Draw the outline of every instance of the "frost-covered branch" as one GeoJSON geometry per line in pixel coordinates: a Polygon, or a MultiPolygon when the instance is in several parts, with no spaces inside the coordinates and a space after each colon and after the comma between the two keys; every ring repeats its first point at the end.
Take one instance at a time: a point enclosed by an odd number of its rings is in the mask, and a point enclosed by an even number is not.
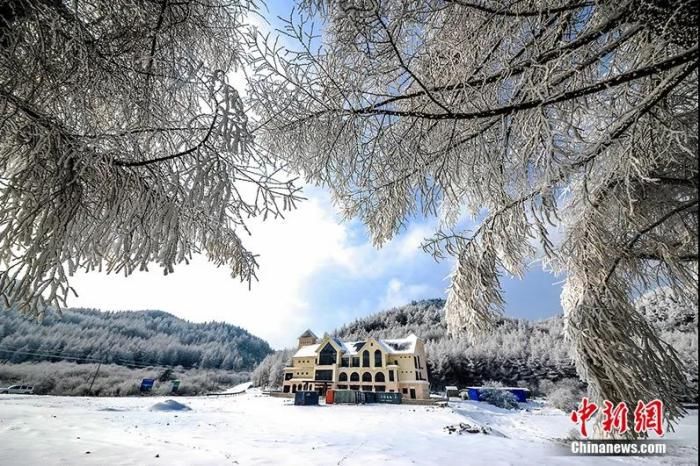
{"type": "Polygon", "coordinates": [[[192,0],[179,1],[91,0],[77,2],[29,0],[11,0],[0,8],[0,293],[6,302],[38,316],[49,306],[64,306],[70,292],[69,277],[80,270],[130,274],[157,265],[166,275],[195,254],[204,253],[215,265],[229,267],[232,276],[249,282],[255,278],[257,259],[242,243],[248,217],[279,216],[299,199],[297,187],[284,176],[283,164],[254,147],[242,98],[229,82],[230,75],[248,61],[246,16],[254,13],[254,5],[248,1],[192,0]]]}
{"type": "Polygon", "coordinates": [[[299,16],[290,18],[281,32],[292,45],[282,48],[271,35],[254,37],[258,78],[249,89],[258,119],[255,142],[280,156],[309,180],[329,186],[345,216],[362,219],[378,246],[390,240],[413,217],[439,215],[441,230],[423,246],[437,258],[453,257],[456,263],[445,311],[450,330],[475,335],[487,331],[503,309],[502,274],[521,276],[538,254],[548,266],[566,277],[566,292],[562,299],[581,374],[586,374],[595,396],[618,401],[662,396],[669,404],[670,419],[677,416],[678,359],[633,310],[633,297],[662,285],[685,295],[697,282],[697,208],[685,208],[697,201],[697,135],[698,9],[691,1],[651,2],[511,1],[342,1],[307,0],[299,16]],[[305,34],[314,18],[324,22],[322,39],[305,34]],[[466,214],[475,225],[470,232],[460,229],[466,214]],[[614,356],[605,356],[605,341],[615,343],[614,356]],[[654,376],[656,384],[643,385],[654,376]]]}

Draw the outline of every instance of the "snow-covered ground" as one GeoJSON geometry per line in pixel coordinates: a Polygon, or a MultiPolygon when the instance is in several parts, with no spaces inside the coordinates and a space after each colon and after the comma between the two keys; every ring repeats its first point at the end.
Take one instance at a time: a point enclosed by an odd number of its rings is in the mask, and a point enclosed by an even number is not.
{"type": "Polygon", "coordinates": [[[698,456],[698,419],[696,410],[683,420],[679,430],[667,436],[679,440],[678,456],[658,458],[588,458],[560,456],[553,438],[565,438],[573,426],[564,413],[530,404],[530,410],[510,412],[476,402],[451,402],[448,408],[403,405],[327,406],[296,407],[287,399],[266,397],[254,391],[236,396],[206,397],[178,397],[177,401],[189,407],[189,411],[165,410],[152,412],[151,407],[167,398],[93,398],[7,395],[0,397],[0,465],[21,464],[62,465],[89,464],[112,465],[122,464],[203,465],[233,464],[312,465],[358,465],[567,464],[696,464],[698,456]],[[443,427],[462,422],[492,427],[492,434],[448,434],[443,427]]]}

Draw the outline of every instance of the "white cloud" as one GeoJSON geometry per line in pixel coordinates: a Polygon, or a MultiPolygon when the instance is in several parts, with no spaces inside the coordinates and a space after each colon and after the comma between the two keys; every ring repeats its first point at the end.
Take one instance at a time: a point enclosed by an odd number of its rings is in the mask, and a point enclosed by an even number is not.
{"type": "Polygon", "coordinates": [[[427,293],[431,292],[431,288],[424,284],[405,284],[397,278],[392,278],[389,282],[380,303],[380,309],[387,309],[403,305],[412,300],[424,297],[427,293]]]}

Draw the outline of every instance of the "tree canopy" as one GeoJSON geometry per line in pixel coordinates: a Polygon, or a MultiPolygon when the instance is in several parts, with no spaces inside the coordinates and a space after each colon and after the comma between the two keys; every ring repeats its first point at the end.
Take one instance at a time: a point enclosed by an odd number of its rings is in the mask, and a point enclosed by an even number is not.
{"type": "Polygon", "coordinates": [[[236,70],[246,62],[246,17],[256,11],[253,3],[245,0],[84,0],[76,1],[12,0],[0,4],[0,265],[0,294],[8,304],[17,305],[34,314],[42,314],[48,305],[65,305],[70,290],[69,277],[79,269],[129,274],[155,263],[167,274],[195,253],[203,253],[217,265],[229,267],[232,275],[246,281],[255,278],[256,256],[242,244],[246,218],[274,215],[294,206],[298,191],[287,177],[279,174],[280,164],[252,150],[248,121],[239,92],[229,83],[236,70]]]}
{"type": "Polygon", "coordinates": [[[669,419],[679,415],[678,395],[684,382],[676,352],[653,330],[632,304],[635,296],[659,286],[669,287],[681,300],[691,301],[697,282],[698,66],[697,1],[579,1],[359,0],[337,1],[309,0],[284,23],[282,41],[270,35],[257,35],[256,80],[250,84],[254,110],[261,122],[255,131],[257,143],[287,161],[310,181],[328,186],[347,217],[360,217],[379,246],[390,239],[416,215],[439,216],[442,226],[423,246],[437,258],[449,256],[457,259],[445,309],[449,330],[475,335],[488,330],[503,311],[502,273],[521,276],[532,261],[542,255],[547,266],[566,277],[562,302],[579,372],[588,381],[593,398],[632,402],[664,396],[669,419]],[[465,215],[474,228],[461,228],[465,215]],[[321,26],[316,34],[311,24],[319,18],[321,26]]]}

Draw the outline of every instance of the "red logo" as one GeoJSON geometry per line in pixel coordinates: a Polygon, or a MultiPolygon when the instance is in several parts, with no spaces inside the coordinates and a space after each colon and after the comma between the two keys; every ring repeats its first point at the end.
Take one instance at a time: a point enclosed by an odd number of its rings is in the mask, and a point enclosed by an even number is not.
{"type": "MultiPolygon", "coordinates": [[[[643,433],[649,430],[656,432],[658,436],[663,436],[663,401],[655,399],[645,404],[642,400],[638,401],[634,413],[634,432],[643,433]]],[[[614,431],[623,434],[629,430],[628,419],[629,410],[625,402],[621,402],[616,405],[605,399],[602,412],[603,416],[602,425],[603,431],[609,433],[614,431]]],[[[598,406],[584,397],[577,410],[571,412],[570,419],[575,423],[580,425],[581,434],[584,438],[588,436],[587,423],[598,410],[598,406]]]]}
{"type": "Polygon", "coordinates": [[[618,431],[621,434],[625,433],[628,429],[628,409],[626,403],[621,402],[615,407],[612,402],[605,400],[604,403],[603,416],[603,420],[602,424],[604,432],[610,432],[614,429],[618,431]]]}
{"type": "Polygon", "coordinates": [[[654,430],[659,436],[663,436],[663,402],[657,399],[655,399],[645,404],[640,400],[638,402],[634,412],[635,423],[634,428],[635,432],[645,432],[648,430],[654,430]]]}
{"type": "Polygon", "coordinates": [[[580,430],[583,437],[587,437],[588,433],[587,432],[586,423],[595,413],[598,409],[598,406],[594,403],[589,401],[587,397],[583,397],[579,410],[573,411],[570,417],[573,423],[580,423],[580,430]]]}

